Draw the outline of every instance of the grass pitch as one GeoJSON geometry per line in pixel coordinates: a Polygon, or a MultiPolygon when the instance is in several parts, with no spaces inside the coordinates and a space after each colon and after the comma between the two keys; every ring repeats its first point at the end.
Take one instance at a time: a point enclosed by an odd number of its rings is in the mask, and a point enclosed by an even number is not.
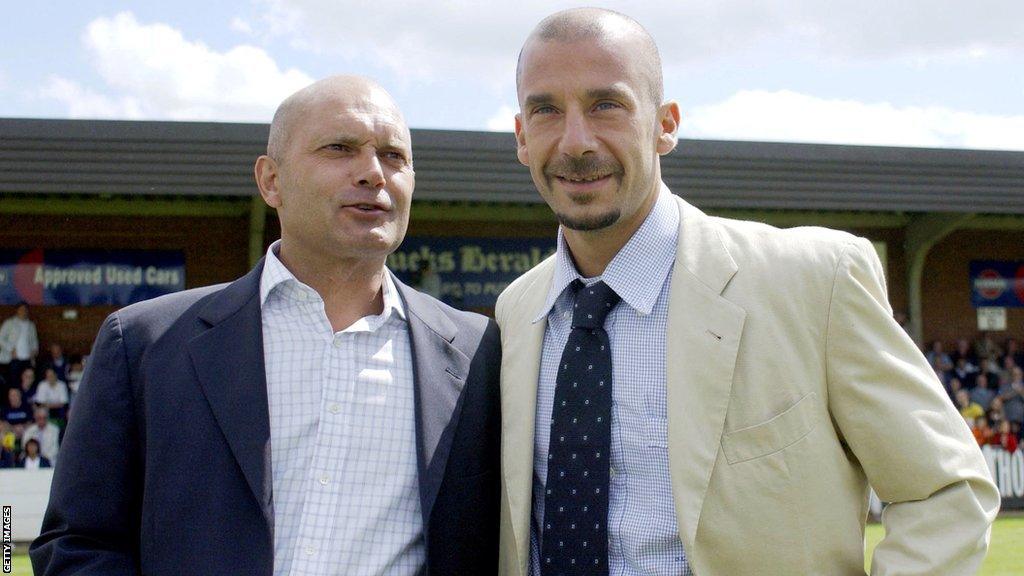
{"type": "MultiPolygon", "coordinates": [[[[997,519],[993,527],[989,553],[978,576],[1016,576],[1024,573],[1024,517],[1006,517],[997,519]]],[[[874,548],[884,535],[884,528],[879,524],[869,524],[866,531],[867,553],[865,571],[870,565],[870,558],[874,548]]],[[[31,576],[32,572],[28,557],[25,553],[26,547],[22,546],[13,558],[13,574],[17,576],[31,576]]]]}
{"type": "MultiPolygon", "coordinates": [[[[1016,576],[1024,573],[1024,517],[999,517],[993,525],[989,551],[978,576],[1016,576]]],[[[870,566],[871,552],[884,535],[884,529],[881,524],[868,524],[866,532],[867,553],[865,566],[867,570],[870,566]]]]}

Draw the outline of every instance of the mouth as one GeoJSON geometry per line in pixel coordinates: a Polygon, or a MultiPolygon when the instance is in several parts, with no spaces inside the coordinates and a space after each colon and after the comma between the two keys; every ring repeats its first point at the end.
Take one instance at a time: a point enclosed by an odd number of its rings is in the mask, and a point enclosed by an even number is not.
{"type": "Polygon", "coordinates": [[[343,205],[342,210],[359,214],[372,216],[381,215],[390,212],[391,207],[382,203],[370,202],[366,202],[364,203],[355,203],[343,205]]]}
{"type": "Polygon", "coordinates": [[[566,176],[556,175],[556,178],[560,181],[575,184],[584,184],[603,180],[611,176],[611,174],[605,174],[603,175],[572,175],[566,176]]]}
{"type": "Polygon", "coordinates": [[[585,192],[601,188],[615,176],[609,172],[608,174],[592,175],[555,175],[555,178],[562,188],[572,192],[585,192]]]}

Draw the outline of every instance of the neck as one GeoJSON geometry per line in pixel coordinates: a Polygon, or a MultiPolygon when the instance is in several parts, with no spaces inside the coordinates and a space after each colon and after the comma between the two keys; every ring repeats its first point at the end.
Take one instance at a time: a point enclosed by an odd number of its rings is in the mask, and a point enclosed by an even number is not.
{"type": "Polygon", "coordinates": [[[627,220],[621,220],[608,227],[598,230],[586,231],[574,230],[562,227],[563,234],[577,269],[584,277],[591,278],[601,275],[614,257],[637,231],[650,213],[659,195],[660,187],[646,198],[640,208],[627,220]]]}
{"type": "Polygon", "coordinates": [[[383,310],[383,290],[384,258],[377,258],[333,260],[329,258],[305,255],[299,257],[288,249],[289,245],[282,241],[279,257],[281,261],[298,280],[314,289],[324,301],[325,311],[334,331],[344,330],[359,319],[369,315],[380,314],[383,310]]]}

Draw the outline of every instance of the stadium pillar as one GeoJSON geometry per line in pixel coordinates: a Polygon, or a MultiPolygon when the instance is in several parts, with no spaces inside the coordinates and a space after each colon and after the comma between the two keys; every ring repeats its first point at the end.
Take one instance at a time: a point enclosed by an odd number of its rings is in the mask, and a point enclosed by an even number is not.
{"type": "Polygon", "coordinates": [[[264,249],[264,239],[267,210],[267,206],[260,195],[255,195],[251,198],[249,214],[250,218],[249,227],[249,268],[253,267],[263,255],[264,249]]]}
{"type": "Polygon", "coordinates": [[[928,252],[936,243],[975,216],[973,213],[927,213],[914,218],[906,227],[905,251],[908,264],[907,288],[908,292],[909,316],[912,337],[919,345],[923,345],[922,300],[922,282],[924,265],[928,252]]]}

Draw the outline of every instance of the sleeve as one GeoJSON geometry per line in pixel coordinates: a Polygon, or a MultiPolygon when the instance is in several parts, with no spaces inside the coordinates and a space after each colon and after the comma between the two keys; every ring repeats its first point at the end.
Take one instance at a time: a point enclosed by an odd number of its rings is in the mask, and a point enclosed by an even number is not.
{"type": "Polygon", "coordinates": [[[55,468],[49,503],[44,517],[41,534],[31,545],[30,552],[34,573],[38,575],[130,575],[139,573],[138,552],[142,474],[136,416],[121,326],[116,313],[106,319],[99,332],[90,364],[82,380],[73,416],[66,432],[59,463],[55,468]]]}
{"type": "Polygon", "coordinates": [[[992,523],[1000,506],[1000,496],[982,455],[962,417],[947,398],[934,373],[914,343],[892,318],[880,263],[870,243],[862,239],[848,247],[837,268],[828,321],[827,347],[829,410],[844,441],[861,464],[872,487],[887,505],[881,518],[887,534],[875,550],[870,571],[873,576],[910,575],[930,576],[975,574],[986,553],[992,523]]]}
{"type": "Polygon", "coordinates": [[[35,323],[34,322],[30,324],[29,341],[29,347],[31,351],[31,356],[34,358],[38,353],[39,346],[38,339],[38,335],[35,323]]]}

